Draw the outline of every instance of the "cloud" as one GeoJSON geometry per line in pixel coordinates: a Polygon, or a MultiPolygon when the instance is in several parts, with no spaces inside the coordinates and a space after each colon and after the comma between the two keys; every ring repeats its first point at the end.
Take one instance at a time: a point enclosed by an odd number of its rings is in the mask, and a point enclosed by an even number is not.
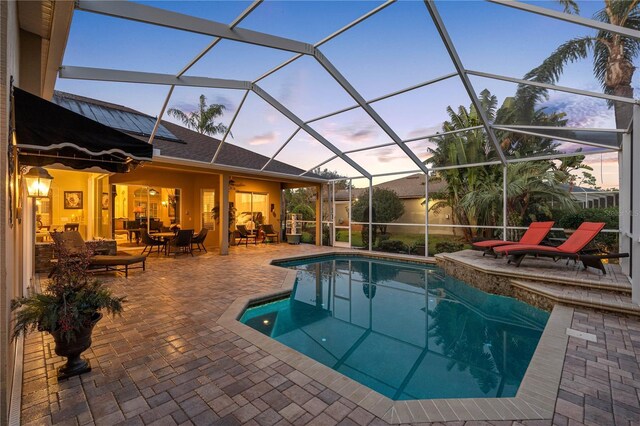
{"type": "Polygon", "coordinates": [[[571,153],[579,151],[586,154],[593,151],[598,151],[602,150],[602,148],[579,144],[571,142],[564,141],[554,140],[557,144],[557,151],[564,153],[571,153]]]}
{"type": "Polygon", "coordinates": [[[347,124],[340,124],[333,122],[329,122],[320,124],[319,133],[330,141],[340,141],[343,145],[360,147],[376,140],[378,136],[377,126],[369,123],[364,124],[356,122],[352,122],[347,124]]]}
{"type": "Polygon", "coordinates": [[[212,102],[216,104],[220,104],[224,106],[227,112],[228,111],[235,111],[236,107],[235,103],[230,99],[225,96],[221,95],[216,95],[212,102]]]}
{"type": "Polygon", "coordinates": [[[422,127],[416,128],[410,131],[407,135],[407,139],[411,139],[425,136],[435,134],[442,131],[442,123],[436,125],[428,127],[422,127]]]}
{"type": "Polygon", "coordinates": [[[171,105],[170,108],[174,108],[182,111],[187,113],[192,112],[194,112],[197,108],[197,104],[190,102],[178,102],[176,103],[171,105]]]}
{"type": "Polygon", "coordinates": [[[277,132],[272,132],[267,133],[255,136],[250,139],[248,143],[253,146],[263,145],[267,145],[273,143],[277,140],[278,136],[277,132]]]}
{"type": "MultiPolygon", "coordinates": [[[[225,96],[221,95],[217,95],[210,97],[205,95],[206,99],[207,105],[216,104],[220,104],[224,106],[226,110],[226,112],[230,111],[234,111],[236,107],[233,101],[225,96]]],[[[175,108],[188,113],[197,111],[199,108],[198,102],[194,102],[178,101],[170,106],[170,108],[175,108]]]]}
{"type": "Polygon", "coordinates": [[[355,142],[366,142],[372,139],[372,137],[376,134],[373,130],[369,128],[370,129],[362,129],[353,131],[350,135],[347,135],[347,137],[355,142]]]}
{"type": "Polygon", "coordinates": [[[601,99],[573,95],[567,93],[555,92],[551,92],[548,100],[543,103],[539,106],[547,108],[549,112],[565,112],[568,120],[567,125],[573,127],[602,128],[616,128],[613,110],[608,107],[607,102],[601,99]]]}

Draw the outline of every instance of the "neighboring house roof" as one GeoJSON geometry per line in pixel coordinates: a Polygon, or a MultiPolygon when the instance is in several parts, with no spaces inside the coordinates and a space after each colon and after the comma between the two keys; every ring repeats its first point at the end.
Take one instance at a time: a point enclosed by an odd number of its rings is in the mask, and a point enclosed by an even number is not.
{"type": "MultiPolygon", "coordinates": [[[[139,139],[147,141],[155,124],[156,118],[124,106],[55,90],[52,102],[106,125],[131,135],[139,139]]],[[[153,142],[154,149],[160,149],[160,154],[164,156],[203,162],[211,162],[221,142],[220,140],[194,131],[167,121],[162,120],[153,142]]],[[[216,164],[238,167],[259,171],[270,158],[229,143],[224,143],[216,160],[216,164]]],[[[298,176],[306,171],[279,161],[273,160],[264,170],[268,171],[298,176]]],[[[321,177],[309,173],[304,176],[315,177],[321,177]]]]}
{"type": "MultiPolygon", "coordinates": [[[[394,191],[398,196],[400,198],[424,198],[425,195],[424,174],[414,174],[408,176],[379,184],[373,186],[376,188],[381,188],[394,191]]],[[[439,192],[446,188],[446,183],[444,180],[431,178],[429,181],[429,193],[439,192]]]]}
{"type": "MultiPolygon", "coordinates": [[[[380,188],[394,191],[400,199],[408,199],[425,198],[424,174],[418,173],[408,176],[374,185],[374,188],[380,188]]],[[[439,192],[447,188],[445,180],[430,178],[429,183],[429,193],[439,192]]],[[[337,190],[335,195],[336,200],[348,200],[349,194],[349,190],[337,190]]],[[[358,197],[368,189],[364,188],[352,189],[352,197],[358,197]]]]}

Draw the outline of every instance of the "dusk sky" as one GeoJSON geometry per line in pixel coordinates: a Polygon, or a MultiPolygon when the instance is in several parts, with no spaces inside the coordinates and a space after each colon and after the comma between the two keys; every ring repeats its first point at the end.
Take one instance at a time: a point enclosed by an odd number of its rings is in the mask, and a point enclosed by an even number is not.
{"type": "MultiPolygon", "coordinates": [[[[454,68],[422,1],[400,1],[319,48],[367,100],[452,72],[454,68]]],[[[595,30],[480,1],[439,1],[437,6],[466,68],[519,78],[538,65],[561,43],[575,37],[595,34],[595,30]]],[[[211,41],[211,37],[76,11],[63,63],[69,65],[176,74],[211,41]]],[[[376,7],[380,2],[266,1],[238,26],[313,44],[376,7]]],[[[316,61],[306,56],[260,82],[260,86],[305,121],[351,105],[355,103],[316,61]]],[[[445,107],[469,106],[470,101],[458,76],[372,105],[402,139],[436,133],[447,118],[445,107]]],[[[187,75],[253,80],[291,57],[291,53],[224,40],[188,71],[187,75]]],[[[227,141],[268,156],[273,155],[297,127],[251,92],[232,130],[234,138],[227,141]]],[[[56,89],[124,105],[154,116],[158,115],[169,87],[162,86],[79,81],[58,79],[56,89]]],[[[312,127],[340,149],[348,150],[392,142],[363,110],[358,109],[312,123],[312,127]]],[[[551,91],[549,100],[538,106],[566,112],[569,126],[614,128],[613,111],[601,100],[551,91]]],[[[160,1],[143,3],[228,24],[251,3],[244,1],[160,1]]],[[[199,95],[204,94],[210,102],[227,106],[222,123],[229,123],[243,96],[241,91],[177,87],[168,105],[185,110],[194,110],[199,95]]],[[[302,130],[276,158],[306,170],[334,155],[302,130]]],[[[396,147],[352,154],[352,158],[373,174],[416,169],[415,165],[396,147]]],[[[568,66],[558,84],[593,91],[600,91],[589,60],[568,66]]],[[[587,156],[601,187],[618,187],[617,154],[587,156]]],[[[488,89],[501,101],[515,93],[516,85],[472,76],[472,82],[477,92],[488,89]]],[[[322,166],[350,176],[358,174],[339,159],[322,166]]],[[[582,16],[591,17],[603,4],[599,1],[579,2],[582,16]]],[[[428,144],[424,141],[408,144],[422,160],[426,159],[428,144]]],[[[561,10],[556,2],[529,2],[540,6],[561,10]]],[[[640,86],[637,73],[633,87],[640,86]]]]}

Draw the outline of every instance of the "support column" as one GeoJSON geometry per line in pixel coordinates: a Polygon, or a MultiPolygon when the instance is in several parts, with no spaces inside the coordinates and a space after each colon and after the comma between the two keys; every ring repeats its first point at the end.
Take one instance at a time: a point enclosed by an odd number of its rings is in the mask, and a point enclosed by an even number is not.
{"type": "Polygon", "coordinates": [[[424,240],[425,252],[425,257],[429,257],[428,246],[429,220],[428,216],[429,212],[429,175],[427,172],[425,175],[425,236],[424,240]]]}
{"type": "Polygon", "coordinates": [[[220,255],[228,255],[229,251],[229,230],[230,226],[229,219],[229,175],[224,173],[220,175],[220,186],[219,184],[220,192],[220,222],[221,226],[220,235],[220,255]]]}
{"type": "MultiPolygon", "coordinates": [[[[633,303],[640,304],[640,217],[636,216],[636,212],[640,212],[640,172],[631,169],[631,185],[629,193],[631,196],[631,208],[630,215],[632,235],[630,250],[631,258],[632,296],[633,303]]],[[[633,119],[631,149],[631,164],[640,164],[640,106],[634,103],[633,108],[633,119]]]]}
{"type": "Polygon", "coordinates": [[[352,203],[353,205],[352,196],[352,181],[350,178],[348,181],[349,188],[348,191],[348,198],[349,202],[348,207],[348,221],[349,225],[348,234],[348,238],[349,248],[353,247],[352,246],[351,236],[352,224],[352,203]]]}
{"type": "MultiPolygon", "coordinates": [[[[631,156],[632,152],[631,145],[631,134],[624,134],[622,137],[622,149],[618,155],[619,179],[619,195],[623,195],[618,197],[619,203],[619,253],[629,253],[631,245],[631,213],[631,196],[630,192],[631,184],[631,156]]],[[[630,273],[630,262],[628,258],[622,258],[620,262],[623,273],[628,276],[630,273]]]]}
{"type": "Polygon", "coordinates": [[[373,200],[372,202],[373,196],[373,189],[372,178],[369,178],[369,188],[368,195],[369,215],[368,220],[369,224],[368,229],[368,250],[372,252],[372,247],[373,241],[372,243],[373,231],[373,200]]]}
{"type": "Polygon", "coordinates": [[[506,163],[503,166],[503,240],[507,240],[507,223],[508,225],[507,218],[508,211],[507,204],[507,171],[508,167],[506,163]]]}
{"type": "Polygon", "coordinates": [[[316,188],[316,209],[315,207],[316,215],[316,246],[321,246],[322,244],[322,186],[320,183],[316,188]]]}

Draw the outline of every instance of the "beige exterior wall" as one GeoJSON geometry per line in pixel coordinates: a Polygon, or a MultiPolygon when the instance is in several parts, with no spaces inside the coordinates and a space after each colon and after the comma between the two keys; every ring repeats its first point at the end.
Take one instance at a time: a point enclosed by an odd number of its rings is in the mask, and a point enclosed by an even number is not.
{"type": "MultiPolygon", "coordinates": [[[[175,170],[162,166],[146,165],[128,174],[112,175],[108,181],[112,184],[141,185],[153,187],[158,190],[162,188],[181,188],[181,225],[183,229],[194,229],[197,233],[202,227],[202,199],[201,195],[203,190],[214,190],[219,204],[221,199],[220,189],[220,175],[212,173],[194,172],[175,170]]],[[[281,182],[234,176],[235,186],[229,189],[229,201],[235,203],[236,192],[246,192],[267,193],[268,203],[274,205],[273,213],[269,212],[264,222],[272,224],[276,230],[280,230],[281,192],[281,182]]],[[[209,248],[220,247],[222,221],[218,221],[215,230],[208,233],[205,245],[209,248]]]]}
{"type": "MultiPolygon", "coordinates": [[[[425,207],[423,204],[424,198],[408,198],[402,199],[405,209],[404,214],[394,222],[410,224],[424,225],[425,219],[425,207]]],[[[446,207],[438,210],[437,212],[433,210],[429,210],[429,216],[428,221],[429,225],[447,225],[452,224],[452,212],[450,207],[446,207]]],[[[454,229],[449,227],[429,227],[429,233],[443,235],[454,235],[454,229]]],[[[430,208],[434,202],[430,200],[429,204],[430,208]]]]}
{"type": "Polygon", "coordinates": [[[93,174],[80,172],[61,170],[47,169],[53,178],[51,185],[51,214],[50,223],[51,229],[63,229],[63,226],[68,223],[80,223],[79,229],[84,239],[87,238],[89,217],[90,213],[89,208],[89,181],[93,174]],[[82,209],[65,209],[64,198],[65,191],[81,192],[83,201],[82,205],[82,209]]]}
{"type": "Polygon", "coordinates": [[[10,76],[14,76],[18,82],[19,60],[19,36],[17,12],[17,7],[15,1],[1,1],[0,6],[0,171],[0,184],[2,189],[0,193],[0,273],[0,424],[6,424],[8,415],[12,382],[11,378],[14,362],[14,345],[10,343],[10,300],[21,294],[20,266],[16,260],[15,253],[22,247],[18,244],[20,232],[14,227],[9,227],[9,206],[8,199],[10,183],[7,171],[8,167],[7,155],[9,147],[8,143],[9,105],[10,99],[9,94],[10,76]]]}
{"type": "MultiPolygon", "coordinates": [[[[146,165],[130,173],[112,175],[108,181],[112,184],[143,185],[158,188],[177,188],[181,190],[180,224],[183,229],[194,229],[197,233],[202,227],[200,211],[201,207],[201,199],[200,195],[202,189],[217,189],[219,184],[219,175],[212,174],[178,171],[146,165]]],[[[206,247],[214,247],[218,245],[220,227],[216,226],[216,231],[210,231],[205,242],[206,247]]]]}

